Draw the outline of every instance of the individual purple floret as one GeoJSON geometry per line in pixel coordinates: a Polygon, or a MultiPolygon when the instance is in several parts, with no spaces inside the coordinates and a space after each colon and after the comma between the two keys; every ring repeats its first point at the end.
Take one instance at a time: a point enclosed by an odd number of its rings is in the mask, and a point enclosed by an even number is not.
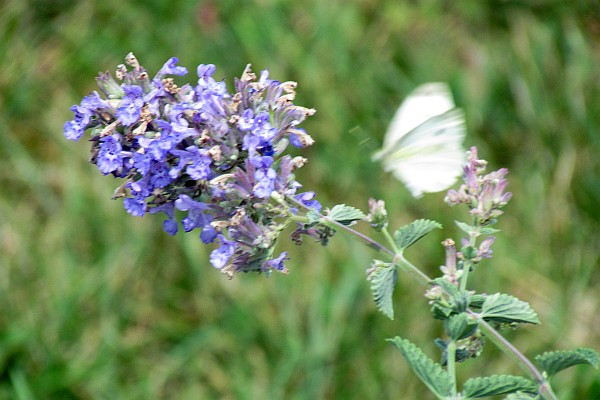
{"type": "Polygon", "coordinates": [[[317,211],[321,209],[312,192],[295,194],[302,185],[296,181],[294,172],[306,163],[305,159],[285,154],[287,143],[302,148],[313,143],[312,138],[299,126],[314,110],[294,105],[296,83],[271,80],[267,71],[263,71],[258,79],[248,65],[239,79],[235,80],[235,91],[229,92],[224,82],[213,79],[216,68],[211,63],[197,67],[198,81],[178,87],[172,76],[186,76],[187,69],[178,65],[178,59],[174,57],[168,60],[152,79],[133,55],[126,56],[126,65],[118,65],[115,79],[109,73],[101,73],[97,80],[102,95],[95,91],[71,108],[75,117],[63,125],[66,139],[77,141],[87,130],[91,135],[91,160],[103,174],[109,174],[125,180],[113,197],[124,197],[124,207],[129,214],[137,216],[162,212],[167,216],[162,228],[172,236],[179,231],[179,220],[185,231],[199,230],[202,242],[211,243],[218,239],[220,246],[211,253],[210,262],[230,277],[239,272],[288,272],[283,263],[288,253],[273,257],[274,247],[281,233],[298,211],[285,199],[292,198],[317,211]]]}

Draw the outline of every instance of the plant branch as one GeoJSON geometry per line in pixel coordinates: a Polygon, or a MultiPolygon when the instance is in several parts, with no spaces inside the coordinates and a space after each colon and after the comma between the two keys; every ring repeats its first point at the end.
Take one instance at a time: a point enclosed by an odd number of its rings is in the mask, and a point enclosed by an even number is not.
{"type": "Polygon", "coordinates": [[[495,329],[487,322],[479,317],[479,315],[468,309],[467,311],[469,314],[478,318],[479,325],[488,338],[499,348],[514,359],[516,360],[516,362],[540,384],[540,394],[551,400],[558,400],[549,383],[542,374],[529,359],[507,340],[495,329]]]}
{"type": "MultiPolygon", "coordinates": [[[[490,339],[496,346],[516,360],[518,364],[540,384],[540,393],[550,400],[558,400],[549,383],[531,361],[507,340],[495,329],[487,322],[479,318],[477,313],[467,308],[467,313],[478,318],[480,326],[490,339]]],[[[424,286],[428,286],[431,282],[430,278],[407,260],[403,255],[401,251],[393,251],[363,234],[355,230],[350,227],[319,213],[320,222],[334,229],[344,231],[376,251],[381,251],[393,256],[393,263],[412,275],[424,286]]],[[[285,198],[295,205],[307,211],[313,210],[290,196],[285,198]]],[[[387,231],[386,239],[393,245],[395,244],[387,231]]],[[[448,362],[450,363],[450,354],[448,362]]]]}

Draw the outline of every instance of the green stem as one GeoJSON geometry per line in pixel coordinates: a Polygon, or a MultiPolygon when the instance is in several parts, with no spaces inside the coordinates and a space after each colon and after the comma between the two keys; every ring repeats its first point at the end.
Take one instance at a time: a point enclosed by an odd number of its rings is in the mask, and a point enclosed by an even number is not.
{"type": "Polygon", "coordinates": [[[463,272],[460,278],[460,289],[461,291],[465,291],[466,289],[469,273],[471,269],[473,263],[469,260],[465,260],[463,264],[463,268],[462,270],[463,272]]]}
{"type": "Polygon", "coordinates": [[[387,228],[385,228],[381,230],[388,243],[394,252],[396,254],[400,254],[401,252],[399,248],[397,246],[393,238],[389,232],[387,228]]]}
{"type": "MultiPolygon", "coordinates": [[[[393,255],[395,254],[393,251],[365,235],[351,228],[320,213],[319,212],[320,223],[331,228],[335,230],[341,230],[355,237],[365,244],[369,247],[379,252],[380,251],[393,255]]],[[[292,197],[290,196],[286,196],[287,201],[307,211],[314,211],[314,210],[306,206],[292,197]]],[[[283,200],[279,201],[282,202],[283,200]]]]}
{"type": "Polygon", "coordinates": [[[404,271],[409,273],[413,275],[420,283],[426,286],[430,284],[431,280],[428,276],[415,266],[406,259],[403,255],[403,251],[399,249],[395,242],[393,238],[387,229],[383,229],[382,232],[395,254],[393,259],[393,263],[404,271]]]}
{"type": "Polygon", "coordinates": [[[353,236],[365,244],[369,247],[379,252],[380,251],[390,254],[390,255],[394,255],[394,252],[376,241],[346,225],[332,219],[327,216],[322,215],[320,222],[324,225],[336,230],[341,230],[353,236]]]}
{"type": "Polygon", "coordinates": [[[456,341],[451,339],[448,344],[447,351],[447,371],[453,383],[453,390],[452,394],[455,395],[457,394],[456,366],[456,341]]]}
{"type": "MultiPolygon", "coordinates": [[[[494,343],[499,348],[516,361],[518,365],[534,378],[540,385],[540,393],[546,398],[550,400],[559,400],[557,396],[554,393],[549,383],[544,376],[527,357],[523,354],[487,322],[482,319],[479,319],[479,325],[482,331],[486,333],[486,337],[494,343]]],[[[478,317],[477,314],[470,310],[466,310],[469,314],[478,317]]]]}
{"type": "Polygon", "coordinates": [[[432,280],[424,273],[405,258],[402,253],[400,253],[395,255],[393,260],[394,264],[399,266],[402,270],[409,273],[415,277],[423,286],[429,286],[432,280]]]}

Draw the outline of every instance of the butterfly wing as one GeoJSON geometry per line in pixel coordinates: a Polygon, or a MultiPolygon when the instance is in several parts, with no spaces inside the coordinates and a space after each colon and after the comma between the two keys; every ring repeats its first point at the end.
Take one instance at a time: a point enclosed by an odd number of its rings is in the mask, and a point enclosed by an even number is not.
{"type": "Polygon", "coordinates": [[[405,184],[414,197],[419,197],[426,192],[435,192],[443,190],[452,185],[461,174],[465,156],[462,145],[466,132],[463,112],[458,109],[452,109],[439,115],[435,115],[402,136],[394,143],[386,147],[375,155],[380,159],[385,170],[391,173],[405,184]]]}
{"type": "Polygon", "coordinates": [[[384,138],[384,149],[396,143],[403,137],[415,128],[434,116],[440,115],[454,108],[455,107],[449,87],[444,83],[438,82],[424,84],[415,89],[403,102],[392,119],[384,138]]]}

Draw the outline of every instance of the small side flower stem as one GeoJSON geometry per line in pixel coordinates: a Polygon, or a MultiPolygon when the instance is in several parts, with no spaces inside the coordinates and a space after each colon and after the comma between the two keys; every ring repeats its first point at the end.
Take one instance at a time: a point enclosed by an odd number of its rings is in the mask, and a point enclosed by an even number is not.
{"type": "MultiPolygon", "coordinates": [[[[331,219],[324,215],[319,212],[320,222],[323,224],[335,230],[341,230],[355,237],[369,247],[379,252],[380,251],[392,255],[396,254],[393,251],[365,235],[337,221],[331,219]]],[[[286,200],[301,208],[306,211],[315,211],[290,196],[286,196],[286,200]]]]}
{"type": "Polygon", "coordinates": [[[382,232],[392,250],[394,251],[395,255],[393,259],[393,263],[401,268],[402,270],[411,274],[422,284],[425,286],[429,285],[431,283],[431,279],[419,269],[407,260],[403,255],[403,251],[399,249],[390,233],[389,233],[388,229],[382,229],[382,232]]]}
{"type": "MultiPolygon", "coordinates": [[[[524,370],[532,376],[540,385],[540,392],[547,400],[559,400],[557,396],[554,393],[549,383],[542,374],[528,358],[524,355],[487,322],[482,319],[479,319],[479,326],[489,339],[499,348],[514,359],[521,367],[524,370]]],[[[477,314],[469,310],[466,311],[470,314],[477,317],[477,314]]]]}
{"type": "Polygon", "coordinates": [[[385,228],[381,230],[388,243],[396,255],[401,253],[399,248],[397,246],[388,229],[386,228],[385,228]]]}
{"type": "Polygon", "coordinates": [[[394,252],[381,244],[377,242],[365,235],[357,231],[352,228],[337,221],[333,220],[326,216],[321,215],[321,223],[332,228],[336,230],[341,230],[355,237],[365,244],[369,247],[377,251],[381,251],[393,255],[394,252]]]}
{"type": "Polygon", "coordinates": [[[404,257],[402,253],[399,253],[394,256],[393,262],[405,271],[413,275],[423,286],[428,287],[431,283],[432,279],[430,278],[424,273],[411,263],[404,257]]]}
{"type": "Polygon", "coordinates": [[[456,341],[451,339],[448,343],[447,350],[447,371],[453,383],[453,390],[452,394],[456,396],[457,390],[456,369],[456,341]]]}

